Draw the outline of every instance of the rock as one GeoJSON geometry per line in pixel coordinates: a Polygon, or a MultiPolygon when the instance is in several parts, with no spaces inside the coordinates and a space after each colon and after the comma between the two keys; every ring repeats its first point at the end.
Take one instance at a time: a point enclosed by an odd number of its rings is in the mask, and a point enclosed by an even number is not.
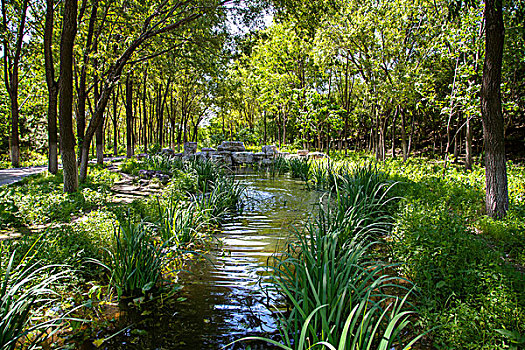
{"type": "Polygon", "coordinates": [[[237,152],[243,152],[246,150],[242,141],[224,141],[217,147],[217,151],[222,152],[220,151],[237,152]]]}
{"type": "Polygon", "coordinates": [[[165,148],[161,150],[160,153],[161,154],[169,156],[172,156],[175,152],[170,148],[165,148]]]}
{"type": "Polygon", "coordinates": [[[297,153],[298,156],[307,156],[309,152],[308,150],[298,150],[297,153]]]}
{"type": "Polygon", "coordinates": [[[253,154],[252,152],[234,152],[230,155],[232,156],[232,160],[234,164],[249,164],[253,163],[254,159],[253,154]]]}
{"type": "Polygon", "coordinates": [[[262,152],[266,154],[266,155],[270,155],[272,156],[279,152],[277,146],[273,145],[266,145],[262,147],[262,152]]]}
{"type": "Polygon", "coordinates": [[[325,154],[321,152],[312,152],[308,154],[308,159],[318,159],[329,158],[328,155],[325,154]]]}
{"type": "Polygon", "coordinates": [[[232,159],[231,152],[222,151],[217,153],[211,154],[211,155],[210,159],[215,162],[220,163],[224,163],[228,165],[232,165],[232,159]]]}
{"type": "Polygon", "coordinates": [[[273,159],[268,158],[264,158],[263,160],[262,158],[261,164],[264,165],[271,165],[273,163],[273,159]]]}
{"type": "Polygon", "coordinates": [[[201,152],[202,154],[202,159],[208,160],[206,159],[211,159],[212,155],[215,154],[216,154],[216,150],[213,148],[202,148],[201,152]]]}
{"type": "Polygon", "coordinates": [[[257,152],[259,153],[254,153],[253,156],[253,161],[255,162],[259,162],[263,160],[265,158],[266,154],[262,152],[257,152]]]}
{"type": "Polygon", "coordinates": [[[197,150],[197,143],[195,142],[185,142],[184,145],[184,155],[185,157],[189,157],[194,156],[197,150]]]}

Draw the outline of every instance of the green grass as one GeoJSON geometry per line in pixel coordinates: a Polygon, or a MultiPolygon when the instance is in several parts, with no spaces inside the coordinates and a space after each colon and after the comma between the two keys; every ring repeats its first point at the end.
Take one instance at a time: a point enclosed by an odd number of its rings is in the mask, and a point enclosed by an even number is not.
{"type": "Polygon", "coordinates": [[[87,182],[81,185],[78,192],[71,194],[63,193],[63,187],[62,170],[56,177],[46,172],[41,174],[27,177],[18,183],[0,188],[0,220],[4,227],[13,226],[43,224],[54,222],[69,222],[72,218],[81,216],[86,212],[107,205],[111,193],[109,189],[119,176],[106,170],[93,167],[90,172],[87,182]]]}

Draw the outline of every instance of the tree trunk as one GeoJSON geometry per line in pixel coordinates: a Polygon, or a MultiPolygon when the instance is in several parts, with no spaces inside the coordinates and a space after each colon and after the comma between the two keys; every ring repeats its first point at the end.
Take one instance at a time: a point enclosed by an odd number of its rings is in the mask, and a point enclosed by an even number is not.
{"type": "Polygon", "coordinates": [[[59,110],[61,155],[63,167],[64,191],[68,193],[76,192],[78,188],[78,181],[77,164],[75,150],[75,137],[73,131],[72,111],[73,107],[73,53],[74,41],[77,29],[77,0],[65,0],[63,18],[63,27],[61,36],[60,55],[60,85],[59,110]]]}
{"type": "Polygon", "coordinates": [[[133,133],[133,99],[132,95],[133,91],[132,83],[132,79],[129,75],[126,80],[126,142],[127,148],[126,157],[130,159],[133,155],[133,147],[132,143],[133,133]]]}
{"type": "MultiPolygon", "coordinates": [[[[2,38],[3,49],[4,77],[5,86],[9,96],[10,101],[11,119],[11,131],[9,141],[11,162],[13,167],[19,167],[20,163],[19,128],[19,108],[18,101],[19,79],[19,65],[22,55],[22,47],[24,43],[25,29],[25,24],[27,16],[28,0],[24,0],[20,6],[20,16],[15,25],[18,25],[15,45],[11,47],[8,34],[3,33],[2,38]]],[[[1,6],[3,31],[7,31],[7,29],[12,24],[10,19],[8,23],[7,15],[6,0],[1,0],[1,6]]]]}
{"type": "Polygon", "coordinates": [[[465,166],[466,170],[472,170],[473,159],[472,158],[472,135],[471,118],[469,117],[466,122],[466,134],[465,155],[465,166]]]}
{"type": "Polygon", "coordinates": [[[55,74],[52,51],[52,45],[54,21],[54,4],[53,0],[46,0],[46,15],[44,33],[44,37],[43,39],[46,79],[48,90],[48,108],[47,112],[48,128],[48,171],[51,173],[56,175],[58,171],[58,143],[57,116],[58,96],[59,88],[58,83],[55,78],[55,74]]]}
{"type": "MultiPolygon", "coordinates": [[[[101,166],[104,162],[104,131],[105,117],[97,129],[95,137],[96,139],[96,146],[97,164],[101,166]]],[[[95,75],[94,84],[94,96],[95,102],[100,97],[99,90],[99,86],[98,77],[99,76],[95,75]]],[[[96,63],[95,66],[96,68],[96,63]]]]}
{"type": "Polygon", "coordinates": [[[147,120],[148,122],[147,109],[146,100],[147,94],[146,96],[147,76],[147,67],[144,75],[142,103],[143,103],[143,152],[146,153],[148,152],[148,131],[147,124],[148,126],[147,120]]]}
{"type": "Polygon", "coordinates": [[[10,159],[13,167],[16,168],[20,166],[20,157],[19,134],[19,116],[18,93],[18,83],[10,85],[15,88],[9,92],[9,96],[10,100],[11,114],[11,130],[9,142],[10,146],[10,159]]]}
{"type": "Polygon", "coordinates": [[[488,217],[501,218],[505,216],[509,206],[504,137],[504,125],[501,102],[501,94],[500,90],[502,62],[504,42],[504,26],[502,10],[502,0],[485,0],[484,16],[486,27],[485,59],[484,63],[481,92],[481,108],[483,124],[485,151],[486,185],[486,209],[488,217]]]}

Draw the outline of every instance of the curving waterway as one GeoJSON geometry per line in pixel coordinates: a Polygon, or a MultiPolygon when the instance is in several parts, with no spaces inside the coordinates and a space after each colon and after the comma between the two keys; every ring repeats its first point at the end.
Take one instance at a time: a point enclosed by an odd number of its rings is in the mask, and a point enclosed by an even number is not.
{"type": "MultiPolygon", "coordinates": [[[[179,274],[179,281],[184,287],[176,297],[155,305],[148,304],[143,310],[130,311],[124,316],[133,327],[105,343],[107,349],[220,349],[231,342],[244,336],[258,335],[269,336],[276,333],[276,319],[268,307],[275,296],[265,294],[266,267],[268,258],[273,254],[283,250],[290,237],[290,226],[305,223],[318,199],[318,193],[305,190],[303,183],[285,176],[263,177],[259,174],[240,174],[235,178],[247,187],[246,196],[243,200],[243,210],[226,221],[218,237],[223,243],[208,256],[209,261],[198,261],[188,267],[189,272],[179,274]]],[[[264,345],[252,345],[252,349],[265,349],[264,345]]],[[[241,343],[232,348],[244,348],[241,343]]]]}

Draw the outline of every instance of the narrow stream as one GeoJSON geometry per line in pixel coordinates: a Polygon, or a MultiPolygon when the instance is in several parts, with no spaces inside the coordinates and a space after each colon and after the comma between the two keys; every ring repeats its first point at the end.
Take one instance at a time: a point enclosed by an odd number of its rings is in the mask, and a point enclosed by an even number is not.
{"type": "MultiPolygon", "coordinates": [[[[254,174],[236,175],[236,179],[247,186],[243,212],[226,221],[218,238],[224,243],[208,257],[212,263],[200,260],[189,267],[190,273],[181,273],[179,281],[184,287],[177,297],[156,306],[148,305],[142,313],[126,315],[130,323],[136,324],[131,329],[109,341],[106,345],[108,349],[219,349],[231,342],[244,336],[255,335],[268,335],[276,333],[276,320],[266,306],[271,298],[260,290],[265,281],[267,259],[274,253],[282,250],[289,238],[291,225],[299,225],[307,220],[313,207],[318,200],[318,195],[314,192],[306,191],[302,182],[283,176],[271,178],[254,174]]],[[[241,343],[234,348],[244,348],[241,343]]]]}

